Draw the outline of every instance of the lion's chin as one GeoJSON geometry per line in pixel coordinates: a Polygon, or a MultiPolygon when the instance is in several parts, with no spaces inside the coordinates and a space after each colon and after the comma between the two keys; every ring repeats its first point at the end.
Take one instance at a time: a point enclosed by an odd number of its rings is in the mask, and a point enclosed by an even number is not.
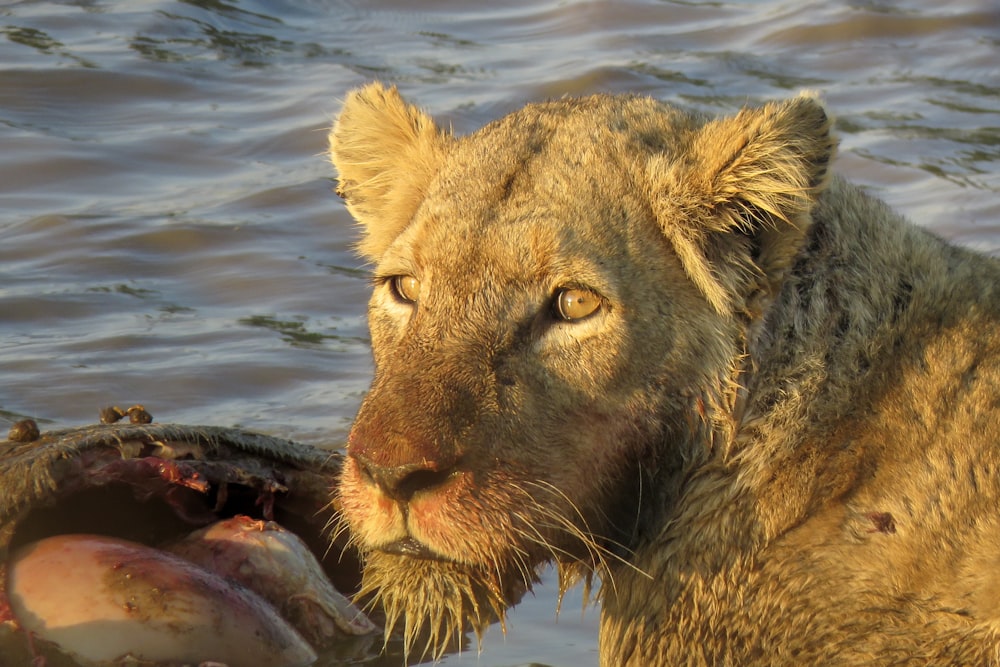
{"type": "Polygon", "coordinates": [[[449,649],[459,648],[467,630],[472,629],[480,639],[488,624],[497,621],[503,624],[507,608],[517,603],[537,580],[534,572],[512,576],[434,557],[430,558],[411,554],[401,548],[394,551],[373,551],[367,554],[360,597],[370,595],[384,609],[386,638],[396,631],[401,631],[407,655],[419,659],[426,657],[440,658],[449,649]]]}

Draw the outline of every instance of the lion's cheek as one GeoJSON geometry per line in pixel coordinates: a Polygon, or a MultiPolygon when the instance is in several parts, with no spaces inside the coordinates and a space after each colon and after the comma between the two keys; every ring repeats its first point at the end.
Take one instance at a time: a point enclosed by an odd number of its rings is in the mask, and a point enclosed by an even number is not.
{"type": "Polygon", "coordinates": [[[353,533],[365,548],[374,548],[394,542],[407,536],[405,517],[396,503],[384,495],[373,485],[363,478],[355,461],[347,457],[341,476],[339,488],[339,497],[342,513],[353,533]]]}

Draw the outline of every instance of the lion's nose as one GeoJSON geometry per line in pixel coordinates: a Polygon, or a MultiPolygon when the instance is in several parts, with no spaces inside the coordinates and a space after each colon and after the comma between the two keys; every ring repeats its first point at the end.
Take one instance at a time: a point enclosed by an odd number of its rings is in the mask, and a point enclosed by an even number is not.
{"type": "Polygon", "coordinates": [[[358,464],[360,472],[371,480],[388,496],[402,503],[408,503],[413,495],[420,491],[430,490],[442,484],[456,471],[452,465],[441,466],[437,462],[427,461],[388,466],[379,465],[364,456],[355,454],[354,457],[358,464]]]}

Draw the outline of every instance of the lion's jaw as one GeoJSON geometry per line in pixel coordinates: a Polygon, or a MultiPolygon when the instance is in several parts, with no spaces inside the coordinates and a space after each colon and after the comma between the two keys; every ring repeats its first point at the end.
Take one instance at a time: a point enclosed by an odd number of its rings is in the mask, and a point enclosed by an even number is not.
{"type": "MultiPolygon", "coordinates": [[[[472,526],[485,518],[457,507],[469,494],[469,473],[455,473],[438,488],[418,491],[407,501],[391,498],[369,478],[355,458],[349,458],[343,471],[338,495],[353,535],[365,557],[365,573],[360,596],[372,595],[385,612],[387,637],[395,630],[401,630],[408,655],[439,657],[443,651],[456,645],[470,626],[478,635],[493,621],[504,618],[505,609],[517,602],[534,581],[533,564],[523,555],[519,561],[512,558],[512,545],[499,543],[495,536],[510,534],[509,525],[500,534],[472,526]],[[519,563],[520,571],[509,571],[511,562],[519,563]]],[[[507,516],[493,512],[509,524],[507,516]]]]}
{"type": "MultiPolygon", "coordinates": [[[[409,654],[440,656],[471,628],[479,636],[490,623],[504,620],[505,611],[536,583],[539,566],[556,561],[563,586],[600,569],[604,559],[621,557],[614,542],[600,536],[616,531],[601,520],[612,516],[615,523],[635,524],[609,508],[605,518],[592,509],[610,506],[611,501],[588,494],[574,499],[560,488],[587,488],[569,477],[594,474],[592,470],[547,474],[539,460],[539,470],[529,471],[515,462],[491,465],[474,451],[443,474],[422,472],[412,488],[388,488],[369,467],[372,455],[361,442],[369,436],[367,410],[363,408],[355,425],[338,491],[342,515],[366,560],[361,596],[373,594],[386,613],[387,634],[400,628],[409,654]]],[[[371,407],[379,392],[373,392],[366,404],[371,407]]],[[[614,449],[604,442],[606,452],[614,449]]]]}

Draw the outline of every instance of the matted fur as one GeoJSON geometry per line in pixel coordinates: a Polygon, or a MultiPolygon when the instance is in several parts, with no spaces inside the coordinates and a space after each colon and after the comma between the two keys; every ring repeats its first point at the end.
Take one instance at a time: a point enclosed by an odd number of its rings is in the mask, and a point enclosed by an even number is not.
{"type": "Polygon", "coordinates": [[[593,96],[530,105],[465,137],[454,137],[382,84],[351,92],[331,134],[331,154],[347,204],[363,229],[360,251],[376,268],[369,315],[377,373],[353,427],[338,495],[352,539],[368,557],[365,585],[403,630],[415,654],[438,654],[468,626],[478,631],[532,586],[538,566],[555,561],[566,583],[595,572],[602,580],[601,662],[606,667],[808,664],[832,665],[995,664],[1000,660],[1000,265],[911,226],[877,200],[827,171],[837,146],[823,106],[809,94],[713,120],[642,97],[593,96]],[[581,320],[560,319],[556,306],[566,289],[600,306],[581,320]]]}

